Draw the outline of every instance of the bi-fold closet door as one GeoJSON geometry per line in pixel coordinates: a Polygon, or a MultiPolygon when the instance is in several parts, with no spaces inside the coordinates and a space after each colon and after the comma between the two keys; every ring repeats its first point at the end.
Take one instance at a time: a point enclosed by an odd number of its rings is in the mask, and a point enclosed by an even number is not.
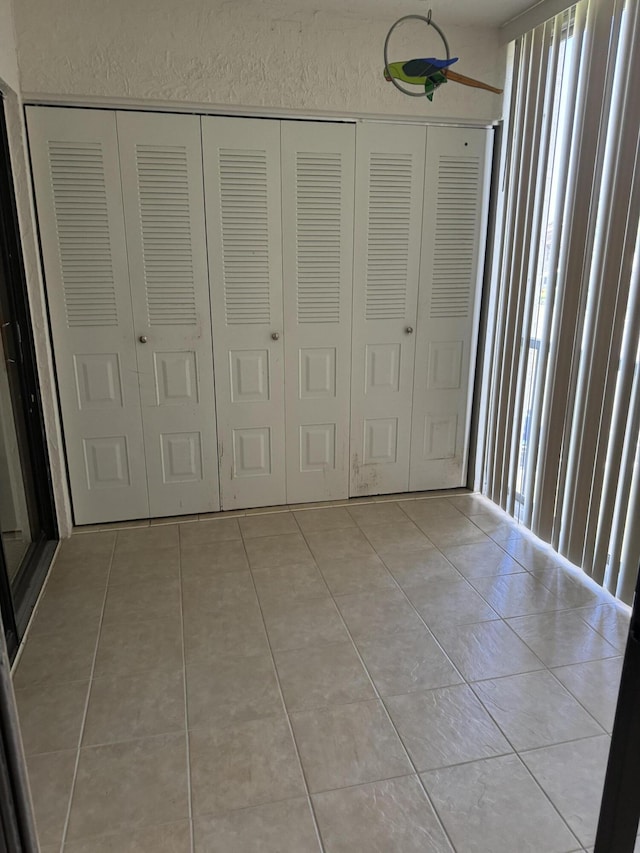
{"type": "Polygon", "coordinates": [[[202,117],[206,210],[211,283],[219,439],[221,502],[224,509],[344,498],[348,493],[353,231],[354,126],[345,124],[202,117]]]}
{"type": "Polygon", "coordinates": [[[78,524],[214,510],[219,508],[214,392],[199,117],[109,111],[27,108],[32,165],[75,520],[78,524]]]}
{"type": "Polygon", "coordinates": [[[475,359],[490,178],[490,131],[480,128],[403,126],[400,132],[393,124],[362,123],[357,129],[351,442],[351,496],[457,487],[465,484],[472,388],[471,373],[475,359]]]}

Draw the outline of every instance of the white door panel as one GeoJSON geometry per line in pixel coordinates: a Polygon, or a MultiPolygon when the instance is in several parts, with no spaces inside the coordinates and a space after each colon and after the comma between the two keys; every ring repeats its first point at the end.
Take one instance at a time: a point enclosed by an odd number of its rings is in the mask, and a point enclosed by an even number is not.
{"type": "Polygon", "coordinates": [[[145,451],[151,515],[157,517],[219,510],[219,497],[212,344],[205,229],[200,121],[196,116],[119,112],[117,119],[128,252],[145,442],[145,451]]]}
{"type": "Polygon", "coordinates": [[[424,229],[422,250],[413,412],[410,490],[422,490],[465,486],[473,378],[485,244],[490,166],[490,130],[434,127],[427,130],[424,221],[431,224],[424,229]]]}
{"type": "Polygon", "coordinates": [[[354,274],[351,415],[351,479],[350,492],[352,496],[404,491],[408,490],[415,336],[422,216],[426,128],[406,126],[401,129],[391,124],[364,123],[358,125],[356,139],[356,208],[354,274]]]}
{"type": "Polygon", "coordinates": [[[67,458],[76,524],[115,521],[149,516],[149,510],[136,353],[132,321],[115,114],[108,111],[28,108],[27,112],[30,146],[42,251],[53,336],[67,458]]]}
{"type": "Polygon", "coordinates": [[[202,117],[202,130],[208,243],[216,383],[221,499],[223,509],[286,504],[282,287],[282,243],[280,173],[280,125],[279,121],[202,117]]]}
{"type": "Polygon", "coordinates": [[[284,292],[287,499],[289,503],[332,500],[347,497],[349,487],[349,430],[355,131],[354,125],[305,122],[282,122],[282,197],[284,292]]]}

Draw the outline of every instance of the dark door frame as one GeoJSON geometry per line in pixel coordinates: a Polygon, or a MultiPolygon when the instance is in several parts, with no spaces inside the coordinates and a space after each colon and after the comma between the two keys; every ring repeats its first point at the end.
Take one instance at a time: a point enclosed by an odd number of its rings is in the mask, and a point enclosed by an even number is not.
{"type": "Polygon", "coordinates": [[[22,566],[10,589],[4,565],[0,562],[0,592],[8,644],[12,648],[11,634],[15,631],[18,641],[26,626],[55,548],[58,534],[41,396],[38,378],[35,342],[31,323],[28,291],[22,253],[22,245],[13,179],[13,175],[3,96],[0,92],[0,259],[2,277],[6,284],[0,295],[11,324],[3,336],[11,358],[15,363],[13,381],[17,384],[22,405],[18,414],[22,435],[21,457],[30,481],[27,496],[31,511],[38,520],[39,529],[35,534],[22,566]]]}

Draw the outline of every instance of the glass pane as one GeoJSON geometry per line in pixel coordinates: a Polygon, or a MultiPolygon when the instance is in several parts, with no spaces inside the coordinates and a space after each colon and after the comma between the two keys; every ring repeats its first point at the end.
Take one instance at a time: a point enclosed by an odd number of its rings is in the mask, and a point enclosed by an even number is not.
{"type": "MultiPolygon", "coordinates": [[[[12,375],[15,371],[13,331],[12,324],[2,310],[4,300],[0,300],[0,323],[2,327],[2,350],[0,354],[0,534],[10,582],[15,579],[32,541],[32,532],[29,513],[27,493],[25,486],[23,458],[21,452],[18,426],[20,419],[17,415],[19,402],[16,377],[12,375]]],[[[0,271],[0,289],[6,285],[0,271]]]]}

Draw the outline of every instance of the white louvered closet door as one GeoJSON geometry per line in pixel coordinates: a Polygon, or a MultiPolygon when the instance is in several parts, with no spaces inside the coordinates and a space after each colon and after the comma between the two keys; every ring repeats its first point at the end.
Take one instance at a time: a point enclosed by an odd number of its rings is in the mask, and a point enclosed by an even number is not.
{"type": "Polygon", "coordinates": [[[80,524],[148,517],[149,511],[138,378],[128,274],[115,116],[113,112],[29,107],[27,113],[31,157],[50,314],[75,523],[80,524]]]}
{"type": "Polygon", "coordinates": [[[352,496],[407,491],[409,484],[409,466],[417,299],[422,222],[426,128],[422,127],[367,123],[358,125],[356,136],[356,213],[354,269],[353,339],[351,411],[351,492],[352,496]]]}
{"type": "Polygon", "coordinates": [[[202,117],[202,124],[207,228],[212,307],[222,509],[286,504],[283,342],[281,190],[280,155],[280,121],[208,117],[202,117]]]}
{"type": "Polygon", "coordinates": [[[471,405],[486,235],[491,157],[490,142],[493,133],[486,129],[432,127],[428,129],[424,205],[424,228],[421,267],[411,450],[410,490],[424,490],[465,486],[471,405]]]}
{"type": "Polygon", "coordinates": [[[353,237],[355,125],[300,122],[282,122],[282,159],[286,437],[287,501],[291,503],[329,500],[347,497],[349,486],[349,430],[353,237]]]}
{"type": "Polygon", "coordinates": [[[219,495],[210,304],[205,231],[200,120],[194,116],[124,112],[117,113],[117,122],[132,299],[145,443],[145,452],[151,516],[157,517],[219,510],[219,495]]]}

